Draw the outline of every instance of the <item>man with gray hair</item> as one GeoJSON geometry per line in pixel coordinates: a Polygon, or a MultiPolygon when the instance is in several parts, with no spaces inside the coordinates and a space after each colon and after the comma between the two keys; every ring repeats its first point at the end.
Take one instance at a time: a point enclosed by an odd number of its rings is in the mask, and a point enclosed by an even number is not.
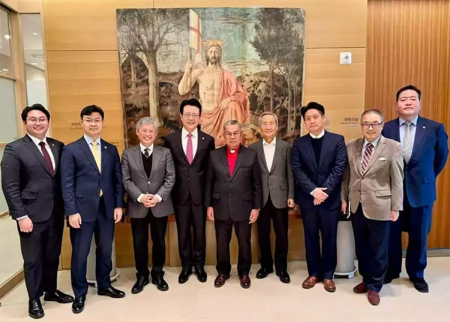
{"type": "Polygon", "coordinates": [[[168,285],[164,279],[163,267],[165,262],[165,238],[168,220],[168,215],[174,213],[170,194],[175,182],[175,170],[172,156],[169,149],[154,145],[158,130],[158,123],[150,117],[144,117],[138,121],[135,130],[141,144],[125,150],[122,157],[122,171],[124,188],[128,195],[128,199],[126,215],[130,217],[133,237],[133,244],[137,274],[137,280],[132,289],[133,294],[140,293],[149,282],[148,255],[148,237],[149,224],[153,243],[152,254],[152,261],[153,265],[151,273],[152,281],[160,291],[168,291],[168,285]]]}
{"type": "Polygon", "coordinates": [[[261,267],[256,276],[259,279],[263,279],[269,274],[273,272],[273,261],[270,238],[271,228],[271,219],[273,221],[276,238],[275,249],[275,263],[276,273],[282,283],[290,283],[290,278],[287,272],[288,236],[288,208],[294,207],[294,179],[291,164],[291,144],[276,138],[278,127],[278,119],[275,113],[269,112],[265,112],[260,115],[259,122],[260,130],[263,138],[249,147],[257,153],[261,170],[263,197],[263,207],[261,210],[257,226],[258,231],[260,251],[261,255],[260,260],[261,267]]]}
{"type": "Polygon", "coordinates": [[[215,150],[211,151],[206,177],[205,198],[205,207],[207,207],[207,216],[209,220],[214,221],[216,233],[217,247],[217,267],[218,275],[215,280],[215,287],[222,287],[230,276],[231,267],[229,246],[234,225],[239,247],[239,256],[237,268],[240,279],[240,283],[243,288],[249,288],[251,283],[249,276],[252,261],[251,250],[251,225],[257,220],[262,204],[261,174],[257,156],[254,151],[240,145],[242,132],[240,123],[234,119],[225,123],[223,129],[223,134],[226,140],[226,146],[215,150]]]}

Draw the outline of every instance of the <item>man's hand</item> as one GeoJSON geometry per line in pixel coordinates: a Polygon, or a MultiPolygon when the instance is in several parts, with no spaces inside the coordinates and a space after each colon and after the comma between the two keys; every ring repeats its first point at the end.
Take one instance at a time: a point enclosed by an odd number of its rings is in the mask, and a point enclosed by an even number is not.
{"type": "Polygon", "coordinates": [[[341,210],[342,214],[347,214],[348,205],[346,201],[341,201],[341,210]]]}
{"type": "Polygon", "coordinates": [[[316,207],[317,206],[320,205],[323,201],[320,200],[316,198],[314,198],[313,203],[316,207]]]}
{"type": "Polygon", "coordinates": [[[81,226],[82,222],[81,215],[78,213],[74,214],[69,216],[69,223],[72,228],[79,229],[81,226]]]}
{"type": "Polygon", "coordinates": [[[152,195],[150,194],[145,194],[141,199],[141,203],[146,207],[148,208],[152,207],[152,195]]]}
{"type": "Polygon", "coordinates": [[[294,200],[292,199],[288,199],[287,202],[287,206],[290,208],[294,208],[295,204],[294,200]]]}
{"type": "Polygon", "coordinates": [[[32,232],[33,228],[33,223],[29,217],[26,217],[19,220],[18,221],[19,227],[21,232],[25,233],[29,233],[32,232]]]}
{"type": "Polygon", "coordinates": [[[114,209],[114,217],[115,223],[118,223],[121,219],[122,218],[123,212],[122,208],[119,207],[114,209]]]}
{"type": "Polygon", "coordinates": [[[390,220],[395,222],[396,221],[398,220],[399,216],[399,211],[391,210],[390,215],[390,220]]]}
{"type": "Polygon", "coordinates": [[[328,197],[328,194],[324,192],[328,188],[321,188],[317,187],[319,188],[314,189],[311,194],[312,194],[314,198],[319,200],[321,202],[325,201],[328,197]]]}
{"type": "Polygon", "coordinates": [[[207,216],[208,220],[213,221],[214,221],[214,211],[213,207],[208,207],[207,210],[207,216]]]}
{"type": "Polygon", "coordinates": [[[252,224],[256,222],[258,218],[260,210],[258,209],[252,209],[251,213],[250,214],[250,219],[249,223],[252,224]]]}
{"type": "Polygon", "coordinates": [[[149,207],[154,207],[159,201],[158,197],[155,195],[150,194],[149,197],[150,195],[149,207]]]}

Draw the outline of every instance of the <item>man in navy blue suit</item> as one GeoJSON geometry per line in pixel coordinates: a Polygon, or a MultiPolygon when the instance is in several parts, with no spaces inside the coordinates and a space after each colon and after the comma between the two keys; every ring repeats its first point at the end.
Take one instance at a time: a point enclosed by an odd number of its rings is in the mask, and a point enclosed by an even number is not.
{"type": "Polygon", "coordinates": [[[337,250],[336,246],[337,230],[340,212],[340,199],[342,178],[347,165],[347,154],[345,142],[343,136],[324,131],[325,111],[323,105],[312,102],[300,110],[309,134],[296,139],[292,151],[292,167],[296,183],[295,196],[295,203],[299,205],[304,226],[307,265],[309,275],[302,285],[306,289],[312,288],[317,283],[322,281],[327,292],[334,292],[336,287],[333,281],[333,277],[337,262],[337,250]],[[322,252],[320,245],[319,230],[322,237],[322,252]]]}
{"type": "Polygon", "coordinates": [[[400,89],[396,96],[396,107],[399,117],[385,124],[382,134],[387,138],[394,139],[402,144],[402,152],[405,164],[404,201],[404,210],[400,212],[400,220],[391,224],[390,233],[389,268],[384,282],[388,283],[400,276],[402,260],[402,247],[401,236],[402,230],[408,233],[409,239],[406,257],[406,269],[411,281],[419,292],[427,293],[429,289],[423,275],[427,264],[427,236],[431,228],[433,202],[436,200],[436,178],[444,167],[448,156],[448,137],[442,124],[419,116],[421,105],[421,91],[414,86],[410,85],[400,89]]]}
{"type": "Polygon", "coordinates": [[[70,237],[72,246],[71,277],[75,300],[72,306],[73,313],[80,313],[84,310],[86,295],[88,288],[86,276],[87,262],[91,241],[94,235],[97,247],[96,256],[96,277],[98,288],[98,295],[120,298],[124,297],[125,293],[116,289],[111,286],[110,275],[112,268],[112,262],[111,258],[115,224],[120,221],[122,216],[123,200],[122,175],[119,155],[116,147],[100,138],[103,125],[104,113],[102,109],[94,104],[84,108],[81,112],[81,118],[84,136],[78,140],[66,146],[63,151],[61,165],[62,186],[65,210],[70,226],[70,237]]]}

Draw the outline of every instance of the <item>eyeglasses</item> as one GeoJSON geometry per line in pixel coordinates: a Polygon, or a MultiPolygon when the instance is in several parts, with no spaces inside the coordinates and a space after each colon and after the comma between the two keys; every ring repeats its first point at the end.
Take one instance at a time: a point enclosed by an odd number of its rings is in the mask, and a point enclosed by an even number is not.
{"type": "Polygon", "coordinates": [[[239,136],[240,132],[235,132],[231,133],[229,132],[225,132],[225,136],[231,138],[231,137],[235,137],[239,136]]]}
{"type": "Polygon", "coordinates": [[[374,129],[378,129],[383,123],[383,122],[379,123],[363,123],[362,126],[363,128],[368,129],[371,127],[374,129]]]}
{"type": "Polygon", "coordinates": [[[199,117],[199,114],[194,114],[186,113],[182,115],[185,116],[187,118],[191,118],[195,119],[199,117]]]}
{"type": "Polygon", "coordinates": [[[37,119],[39,118],[31,118],[27,119],[28,122],[34,124],[36,124],[38,122],[42,124],[42,123],[46,123],[48,121],[47,118],[41,117],[42,118],[37,119]]]}

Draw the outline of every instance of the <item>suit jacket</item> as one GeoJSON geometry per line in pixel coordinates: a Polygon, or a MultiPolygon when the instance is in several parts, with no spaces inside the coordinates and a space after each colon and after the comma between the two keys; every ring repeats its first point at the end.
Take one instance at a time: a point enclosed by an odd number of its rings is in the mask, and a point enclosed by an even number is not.
{"type": "Polygon", "coordinates": [[[28,135],[25,136],[9,144],[5,148],[3,158],[1,164],[2,189],[8,205],[9,212],[13,219],[17,219],[21,217],[27,216],[34,222],[43,222],[47,220],[51,217],[53,212],[63,217],[64,211],[61,188],[60,173],[60,160],[64,145],[63,143],[51,138],[46,138],[48,144],[52,152],[55,163],[55,170],[53,175],[38,147],[34,143],[28,135]]]}
{"type": "Polygon", "coordinates": [[[287,208],[287,199],[294,199],[294,179],[291,164],[291,145],[283,140],[276,139],[274,158],[272,164],[271,170],[269,172],[267,165],[263,145],[263,141],[262,139],[257,142],[253,143],[249,148],[257,153],[261,172],[263,196],[263,207],[268,202],[269,193],[274,206],[279,209],[287,208]]]}
{"type": "Polygon", "coordinates": [[[403,209],[403,159],[401,149],[401,145],[399,143],[381,136],[379,141],[366,168],[364,173],[361,169],[362,151],[364,142],[363,138],[351,141],[347,146],[347,151],[349,160],[342,185],[342,200],[350,202],[350,209],[352,213],[356,213],[359,203],[361,202],[364,215],[369,219],[385,221],[390,220],[390,211],[395,210],[399,211],[403,209]]]}
{"type": "Polygon", "coordinates": [[[181,129],[169,135],[165,139],[165,147],[170,149],[174,162],[176,174],[176,180],[172,192],[172,199],[177,204],[185,204],[190,198],[194,204],[199,205],[203,204],[204,200],[205,182],[206,169],[207,169],[210,152],[215,149],[214,138],[201,131],[198,131],[198,139],[197,150],[192,164],[189,164],[183,149],[181,133],[182,133],[181,129]]]}
{"type": "Polygon", "coordinates": [[[122,158],[122,166],[123,184],[128,195],[127,210],[126,214],[132,218],[144,218],[148,213],[149,208],[147,208],[136,200],[142,194],[157,194],[163,199],[158,203],[150,209],[155,217],[165,217],[173,213],[173,209],[172,200],[170,194],[175,182],[175,170],[173,160],[170,151],[166,148],[154,145],[152,155],[153,159],[150,177],[145,172],[140,145],[124,150],[122,158]]]}
{"type": "MultiPolygon", "coordinates": [[[[449,154],[448,141],[448,136],[442,124],[425,118],[419,117],[417,122],[416,131],[413,148],[410,160],[405,167],[405,189],[409,202],[412,207],[419,207],[433,204],[436,199],[436,178],[445,166],[449,154]]],[[[400,127],[398,118],[386,123],[382,132],[385,137],[400,142],[400,127]]]]}
{"type": "Polygon", "coordinates": [[[91,222],[96,220],[100,201],[100,190],[102,190],[106,209],[106,216],[110,219],[114,219],[114,208],[123,208],[123,192],[120,159],[117,149],[114,145],[102,140],[100,144],[101,150],[101,173],[98,168],[91,150],[84,137],[66,146],[63,151],[61,162],[61,168],[62,186],[66,217],[79,212],[84,222],[91,222]]]}
{"type": "Polygon", "coordinates": [[[328,188],[325,191],[329,196],[321,206],[331,209],[340,208],[340,203],[342,178],[347,164],[347,155],[344,138],[343,136],[325,131],[319,162],[317,163],[313,148],[309,134],[298,138],[294,142],[292,153],[292,167],[296,183],[295,198],[295,202],[299,205],[300,209],[307,210],[315,207],[313,203],[314,198],[310,193],[317,187],[328,188]]]}
{"type": "Polygon", "coordinates": [[[227,146],[211,151],[206,180],[205,203],[205,207],[213,207],[215,218],[219,220],[227,220],[231,218],[234,221],[244,221],[249,220],[250,214],[252,209],[262,209],[262,198],[261,175],[258,159],[254,151],[242,146],[239,149],[235,167],[232,175],[230,175],[229,170],[227,154],[227,146]]]}

